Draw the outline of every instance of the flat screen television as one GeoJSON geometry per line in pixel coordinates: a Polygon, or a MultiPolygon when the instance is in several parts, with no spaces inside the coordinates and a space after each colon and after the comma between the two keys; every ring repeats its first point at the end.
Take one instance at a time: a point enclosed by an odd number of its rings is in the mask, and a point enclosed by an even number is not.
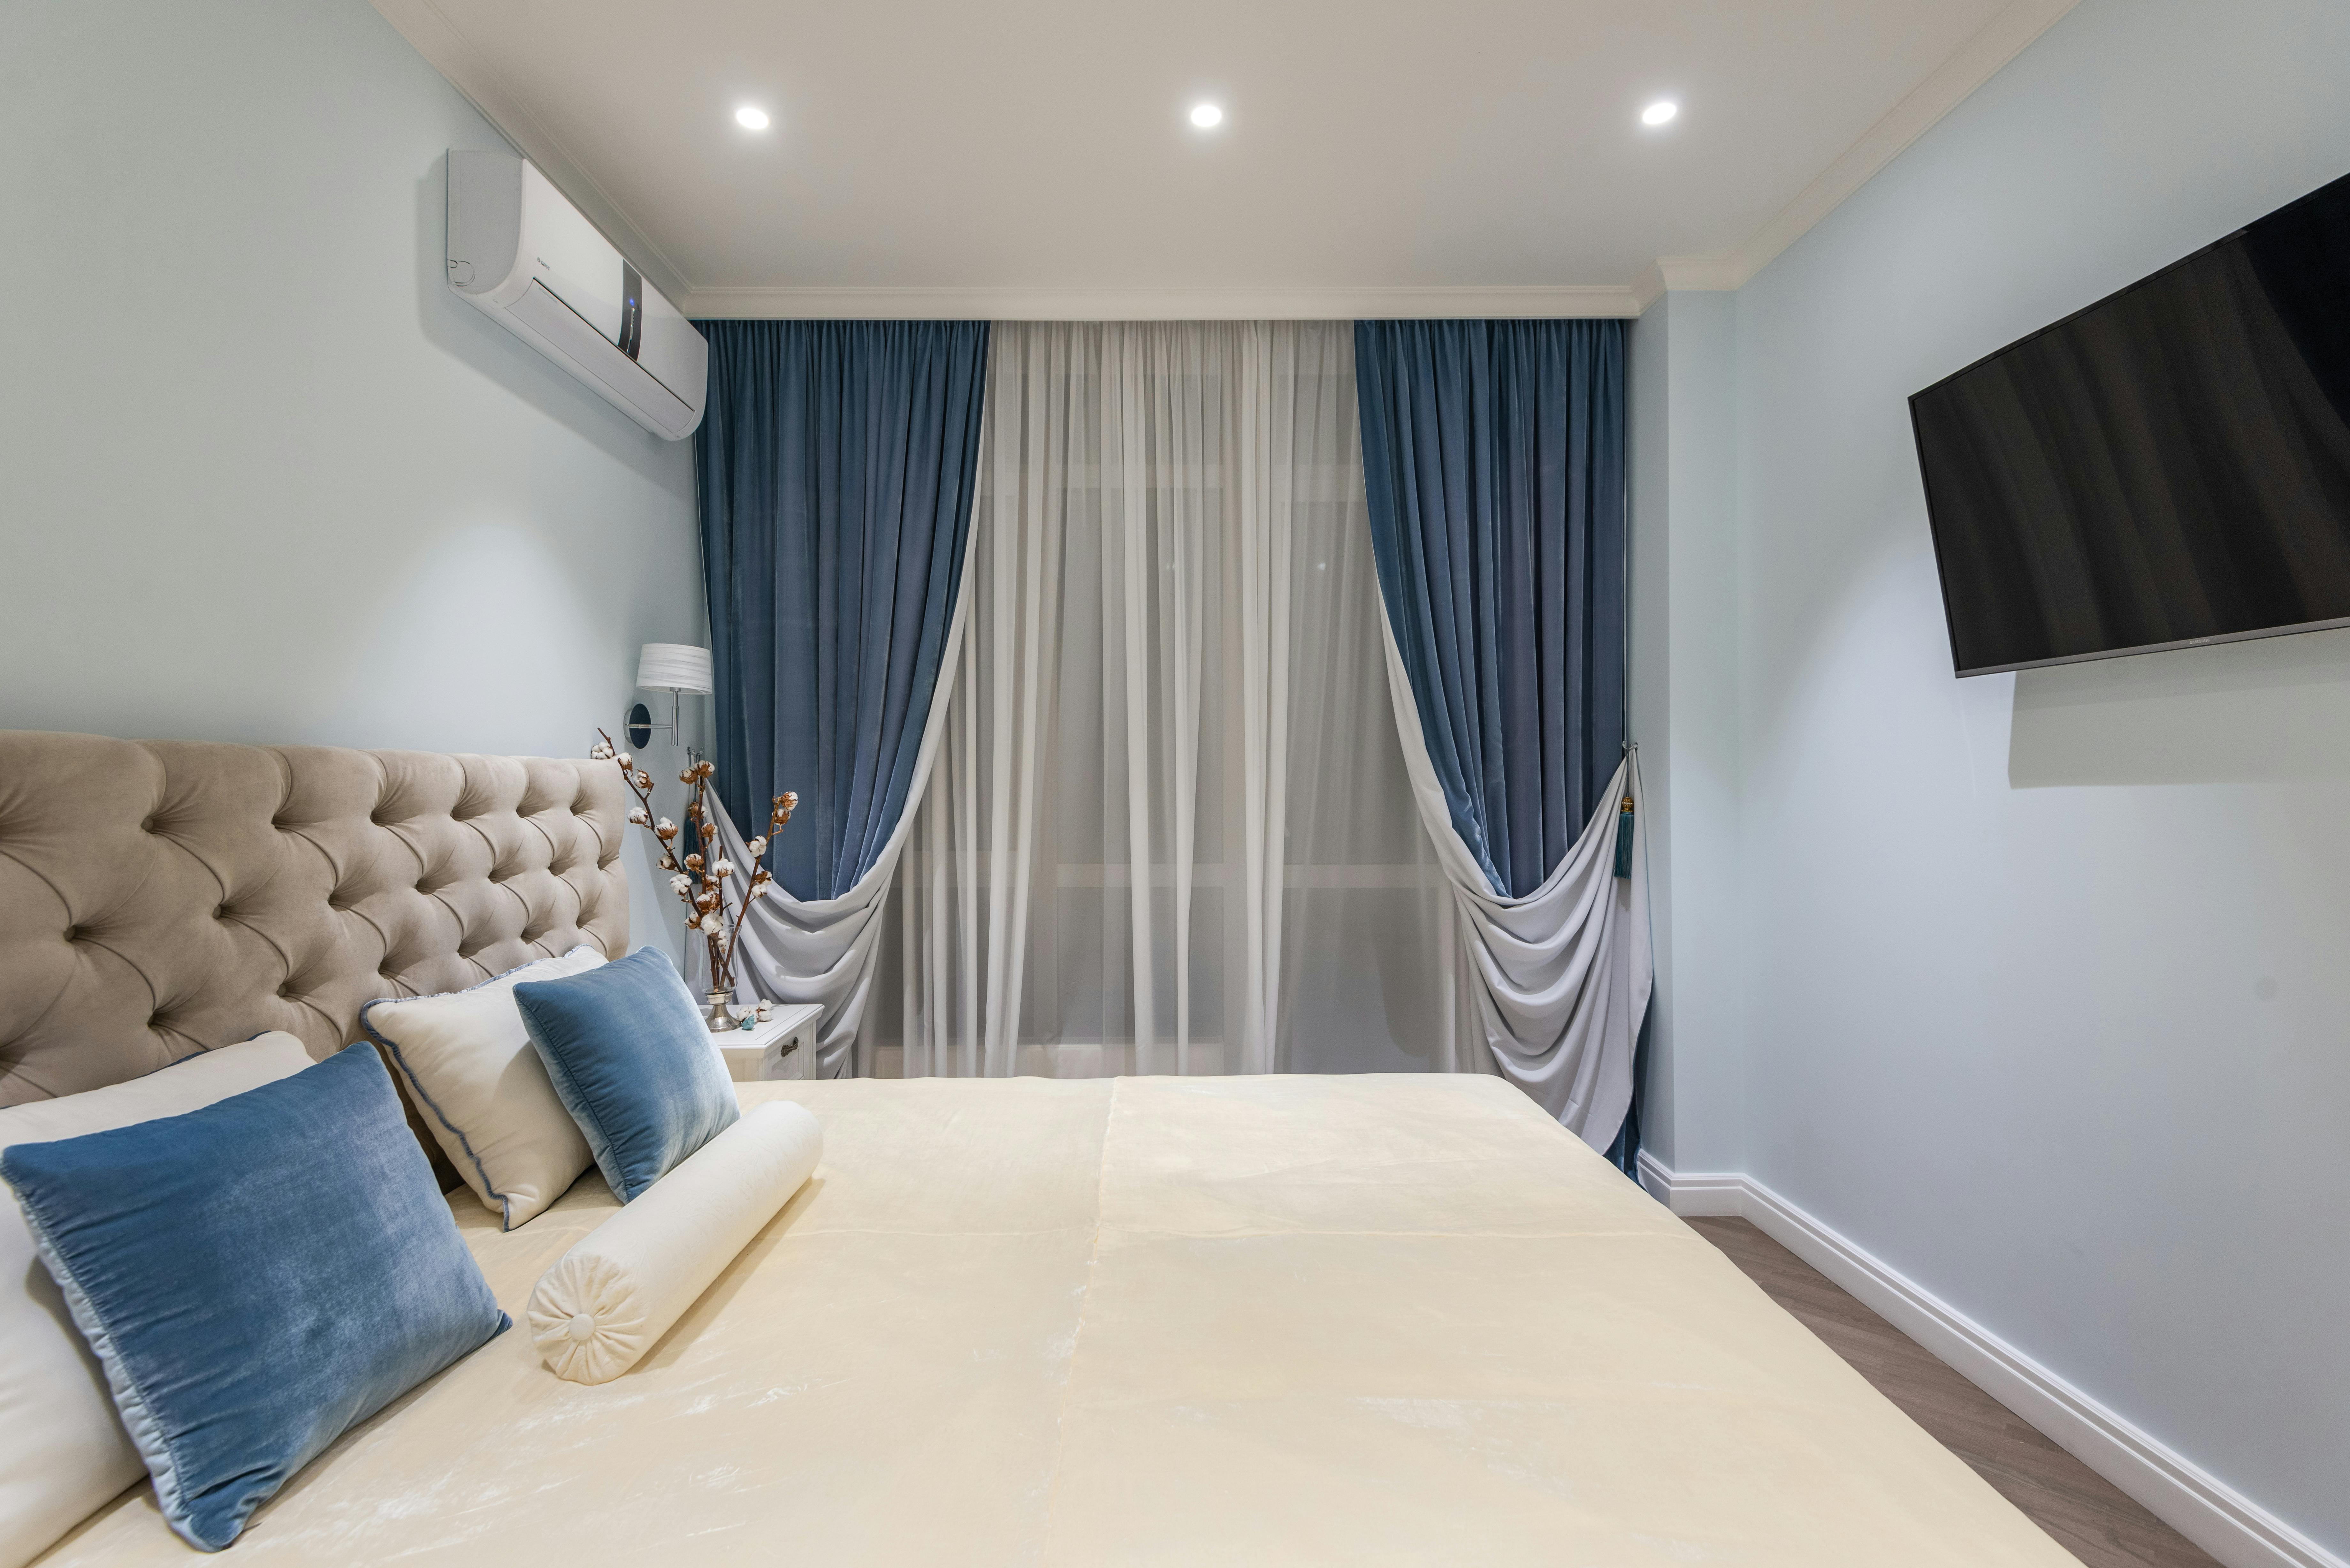
{"type": "Polygon", "coordinates": [[[1963,676],[2350,625],[2350,177],[2345,177],[2154,275],[1918,392],[1909,400],[1956,670],[1963,676]]]}

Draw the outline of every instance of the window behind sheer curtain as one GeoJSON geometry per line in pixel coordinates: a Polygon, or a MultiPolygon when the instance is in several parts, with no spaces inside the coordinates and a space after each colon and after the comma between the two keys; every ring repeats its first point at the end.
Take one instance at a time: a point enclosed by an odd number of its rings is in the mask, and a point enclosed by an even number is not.
{"type": "Polygon", "coordinates": [[[873,1072],[920,1074],[1403,1070],[1436,1066],[1451,953],[1444,883],[1415,815],[1388,700],[1361,468],[1349,323],[1000,325],[993,340],[964,639],[936,767],[901,861],[879,983],[873,1072]]]}

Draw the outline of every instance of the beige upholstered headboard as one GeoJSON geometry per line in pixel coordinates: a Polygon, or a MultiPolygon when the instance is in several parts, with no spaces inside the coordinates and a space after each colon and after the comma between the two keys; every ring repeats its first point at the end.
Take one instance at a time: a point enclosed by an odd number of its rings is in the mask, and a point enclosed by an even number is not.
{"type": "Polygon", "coordinates": [[[192,742],[138,742],[66,733],[0,731],[0,1106],[78,1092],[149,1073],[190,1054],[277,1029],[296,1033],[320,1057],[361,1037],[358,1011],[370,998],[455,990],[586,941],[620,957],[628,940],[628,890],[619,858],[628,798],[611,763],[192,742]]]}

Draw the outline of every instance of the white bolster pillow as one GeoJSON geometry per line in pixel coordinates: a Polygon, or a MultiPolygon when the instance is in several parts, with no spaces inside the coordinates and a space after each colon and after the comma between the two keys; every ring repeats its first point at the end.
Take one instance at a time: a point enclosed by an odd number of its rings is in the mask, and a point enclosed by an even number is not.
{"type": "Polygon", "coordinates": [[[798,1103],[771,1102],[749,1111],[627,1205],[557,1261],[537,1283],[527,1307],[530,1331],[546,1366],[559,1377],[584,1384],[603,1384],[629,1369],[668,1331],[807,1180],[822,1157],[822,1132],[815,1116],[798,1103]]]}

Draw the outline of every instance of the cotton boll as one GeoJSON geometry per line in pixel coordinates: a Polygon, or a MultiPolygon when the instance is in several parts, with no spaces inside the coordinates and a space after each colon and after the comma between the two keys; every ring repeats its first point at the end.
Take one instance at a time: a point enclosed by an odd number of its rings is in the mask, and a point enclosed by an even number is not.
{"type": "Polygon", "coordinates": [[[649,814],[641,807],[631,807],[627,817],[631,824],[641,826],[650,826],[649,814]]]}
{"type": "Polygon", "coordinates": [[[721,858],[712,868],[712,873],[715,877],[723,878],[733,874],[735,867],[730,860],[721,858]]]}
{"type": "Polygon", "coordinates": [[[629,753],[619,753],[617,759],[619,766],[625,770],[633,769],[633,758],[629,753]]]}

